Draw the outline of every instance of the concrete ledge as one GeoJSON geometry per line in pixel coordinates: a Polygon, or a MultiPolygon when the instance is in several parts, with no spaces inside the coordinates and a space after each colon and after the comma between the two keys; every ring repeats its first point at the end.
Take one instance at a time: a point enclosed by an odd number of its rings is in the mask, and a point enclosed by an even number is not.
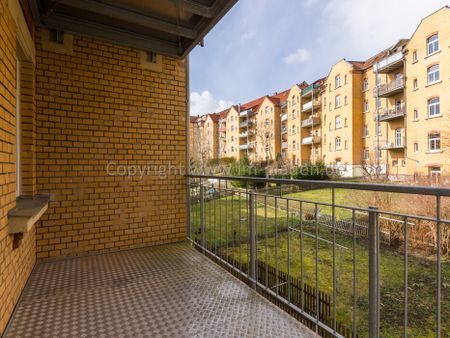
{"type": "Polygon", "coordinates": [[[16,203],[16,207],[8,212],[8,233],[12,235],[13,234],[24,233],[28,232],[41,217],[48,208],[49,198],[45,196],[40,196],[35,198],[29,197],[19,197],[16,203]]]}

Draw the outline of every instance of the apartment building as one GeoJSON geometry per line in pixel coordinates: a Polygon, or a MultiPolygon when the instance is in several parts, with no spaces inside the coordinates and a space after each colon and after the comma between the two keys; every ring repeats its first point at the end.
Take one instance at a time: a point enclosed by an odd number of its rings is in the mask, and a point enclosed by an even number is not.
{"type": "Polygon", "coordinates": [[[219,113],[218,128],[219,138],[218,142],[219,144],[218,157],[220,158],[227,157],[227,131],[226,129],[228,112],[229,112],[231,108],[229,108],[219,113]]]}
{"type": "Polygon", "coordinates": [[[407,175],[450,175],[450,156],[449,151],[450,135],[450,7],[445,7],[423,19],[411,37],[406,49],[405,58],[407,116],[405,125],[406,133],[406,145],[407,175]]]}
{"type": "Polygon", "coordinates": [[[264,96],[239,106],[230,107],[222,121],[222,128],[226,133],[222,138],[226,141],[225,152],[219,152],[219,156],[229,156],[239,159],[245,156],[256,162],[276,159],[278,154],[292,167],[307,162],[323,161],[327,166],[338,168],[343,176],[357,176],[378,173],[391,177],[400,177],[418,175],[448,175],[450,171],[450,158],[446,153],[450,136],[449,98],[450,82],[450,7],[444,7],[422,20],[410,39],[403,39],[365,61],[350,61],[343,59],[332,66],[327,76],[310,84],[306,83],[296,84],[286,91],[270,96],[264,96]]]}

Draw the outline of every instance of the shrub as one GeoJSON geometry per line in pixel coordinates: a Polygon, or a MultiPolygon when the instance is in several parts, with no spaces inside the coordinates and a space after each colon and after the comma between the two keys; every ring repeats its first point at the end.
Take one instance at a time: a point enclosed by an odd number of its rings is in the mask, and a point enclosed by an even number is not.
{"type": "Polygon", "coordinates": [[[292,177],[295,179],[299,179],[320,180],[324,180],[329,179],[329,177],[326,166],[323,162],[316,162],[315,164],[307,163],[303,165],[292,170],[292,177]]]}
{"type": "MultiPolygon", "coordinates": [[[[231,167],[230,174],[232,176],[257,177],[266,177],[266,172],[264,168],[253,166],[250,163],[247,157],[245,157],[239,161],[234,163],[231,167]]],[[[257,188],[266,186],[264,182],[260,182],[256,183],[251,182],[237,181],[237,180],[231,182],[234,187],[247,188],[245,187],[253,188],[257,188]]]]}

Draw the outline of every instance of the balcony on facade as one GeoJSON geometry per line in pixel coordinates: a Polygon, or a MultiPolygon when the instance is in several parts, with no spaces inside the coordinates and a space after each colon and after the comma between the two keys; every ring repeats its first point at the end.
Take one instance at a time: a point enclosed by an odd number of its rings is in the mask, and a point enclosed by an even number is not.
{"type": "Polygon", "coordinates": [[[283,134],[287,134],[288,132],[288,128],[286,126],[282,126],[281,131],[282,136],[283,134]]]}
{"type": "Polygon", "coordinates": [[[306,137],[302,139],[302,145],[309,145],[316,144],[321,142],[321,137],[317,135],[311,135],[313,136],[306,137]]]}
{"type": "Polygon", "coordinates": [[[253,145],[249,143],[244,143],[246,144],[241,144],[239,147],[240,150],[249,150],[253,149],[253,145]]]}
{"type": "Polygon", "coordinates": [[[374,96],[377,97],[388,97],[393,96],[400,93],[404,90],[405,86],[405,81],[403,77],[404,76],[401,76],[389,82],[390,83],[382,84],[378,85],[374,90],[374,96]]]}
{"type": "Polygon", "coordinates": [[[239,135],[240,138],[246,138],[252,136],[253,136],[253,132],[251,131],[244,131],[245,132],[241,132],[239,135]]]}
{"type": "Polygon", "coordinates": [[[281,149],[283,149],[283,150],[288,148],[288,142],[282,142],[281,145],[281,149]]]}
{"type": "Polygon", "coordinates": [[[401,67],[403,64],[404,56],[402,51],[395,53],[381,60],[375,64],[374,64],[373,68],[374,72],[379,73],[389,73],[401,67]]]}
{"type": "Polygon", "coordinates": [[[404,149],[406,144],[404,135],[400,137],[396,138],[393,142],[389,141],[388,141],[381,146],[381,149],[388,150],[402,150],[404,149]]]}
{"type": "Polygon", "coordinates": [[[250,120],[246,120],[244,121],[239,124],[239,128],[246,128],[251,126],[253,122],[250,120]]]}
{"type": "Polygon", "coordinates": [[[310,112],[314,109],[319,109],[321,105],[321,102],[318,100],[313,100],[308,102],[304,104],[303,104],[301,112],[303,113],[310,112]]]}
{"type": "Polygon", "coordinates": [[[318,125],[320,125],[321,119],[320,121],[320,117],[310,117],[310,118],[302,120],[301,125],[301,127],[307,128],[305,127],[310,127],[318,125]]]}
{"type": "Polygon", "coordinates": [[[383,114],[375,116],[375,122],[378,118],[380,122],[385,121],[395,120],[400,118],[404,118],[406,112],[405,105],[401,105],[394,108],[385,108],[383,114]]]}
{"type": "Polygon", "coordinates": [[[281,115],[281,122],[283,122],[287,121],[288,117],[288,115],[289,114],[285,113],[281,115]]]}
{"type": "Polygon", "coordinates": [[[250,110],[242,110],[244,111],[239,112],[239,117],[243,118],[251,116],[253,112],[250,110]]]}
{"type": "Polygon", "coordinates": [[[316,84],[312,84],[306,88],[302,90],[301,96],[304,98],[310,97],[314,94],[318,92],[320,88],[320,85],[316,84]]]}

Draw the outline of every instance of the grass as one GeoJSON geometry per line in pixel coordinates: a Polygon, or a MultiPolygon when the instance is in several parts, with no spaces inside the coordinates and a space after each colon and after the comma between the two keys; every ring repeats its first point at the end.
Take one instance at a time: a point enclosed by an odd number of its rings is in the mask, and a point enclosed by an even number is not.
{"type": "MultiPolygon", "coordinates": [[[[229,196],[205,203],[206,229],[205,234],[207,241],[225,249],[227,253],[237,259],[247,260],[248,248],[247,244],[248,234],[247,199],[229,196]]],[[[423,337],[434,336],[436,277],[435,261],[431,258],[415,255],[413,251],[409,256],[408,267],[408,305],[408,319],[409,335],[423,337]]],[[[403,295],[404,261],[403,254],[383,246],[380,261],[381,301],[381,336],[394,337],[402,335],[403,329],[403,295]]],[[[279,270],[287,271],[287,256],[288,240],[286,231],[287,219],[287,212],[273,208],[275,200],[268,197],[265,205],[260,203],[256,210],[256,222],[258,237],[258,258],[265,261],[266,256],[268,264],[275,266],[276,255],[278,255],[279,270]],[[275,240],[275,229],[279,235],[275,240]],[[267,234],[267,252],[266,247],[265,234],[267,234]],[[276,242],[278,250],[275,254],[276,242]]],[[[353,313],[353,242],[351,237],[336,233],[336,242],[348,249],[342,249],[340,258],[336,248],[336,269],[340,264],[339,290],[336,295],[337,319],[345,325],[351,328],[353,313]]],[[[354,248],[356,255],[357,291],[356,296],[358,333],[367,337],[368,317],[368,254],[367,241],[358,239],[354,248]]],[[[333,246],[319,240],[318,262],[319,290],[333,294],[333,246]]],[[[447,259],[442,265],[443,282],[442,287],[442,335],[450,334],[450,264],[447,259]]],[[[304,235],[303,240],[303,281],[315,286],[315,239],[304,235]]],[[[300,278],[300,239],[298,234],[291,233],[290,242],[290,271],[293,276],[300,278]]],[[[293,194],[298,198],[324,201],[331,196],[329,189],[320,189],[320,191],[310,191],[293,194]]],[[[191,207],[191,230],[194,238],[200,236],[198,218],[201,209],[197,203],[191,207]]],[[[329,228],[318,226],[319,238],[332,240],[332,233],[329,228]]],[[[346,192],[336,189],[336,202],[344,204],[348,199],[346,192]]],[[[313,223],[304,222],[303,232],[315,233],[316,229],[313,223]]],[[[294,224],[298,225],[298,220],[294,220],[294,224]]]]}

